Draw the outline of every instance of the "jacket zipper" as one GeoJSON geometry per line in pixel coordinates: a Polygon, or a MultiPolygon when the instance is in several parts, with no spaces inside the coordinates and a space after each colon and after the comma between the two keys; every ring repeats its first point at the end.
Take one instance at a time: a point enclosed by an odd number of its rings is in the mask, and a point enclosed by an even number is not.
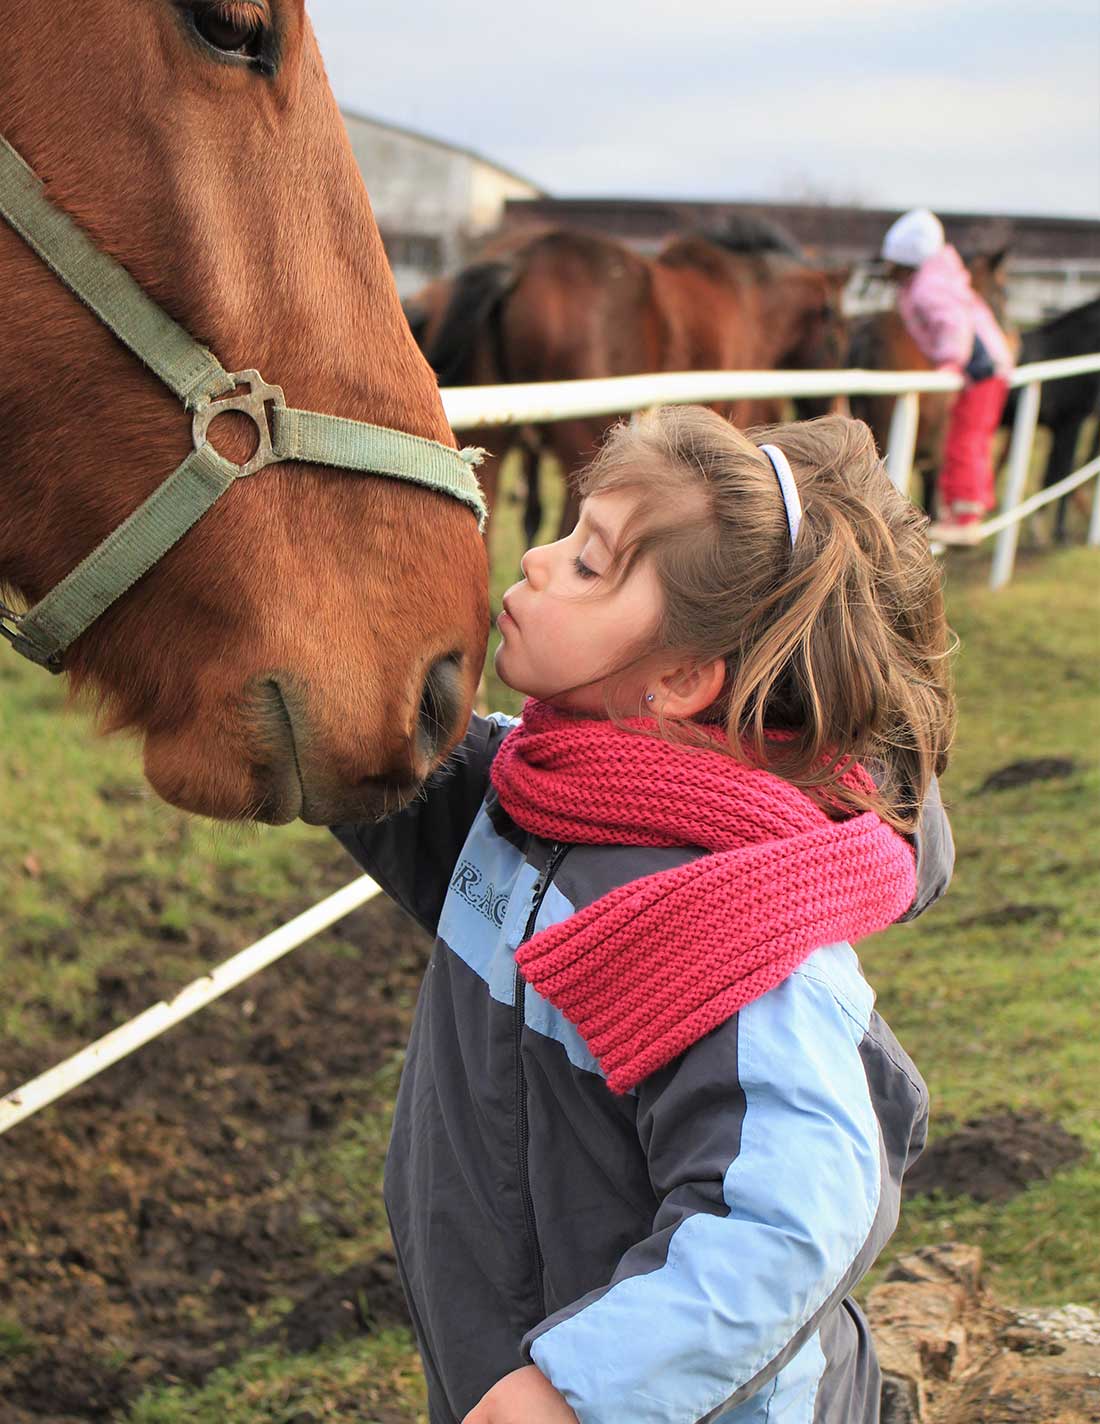
{"type": "MultiPolygon", "coordinates": [[[[516,1113],[516,1143],[521,1192],[529,1251],[537,1285],[540,1307],[545,1315],[545,1306],[543,1286],[544,1262],[538,1238],[529,1175],[528,1150],[528,1119],[526,1077],[522,1059],[522,1035],[525,1023],[525,997],[527,985],[517,965],[515,972],[513,1021],[516,1113]]],[[[546,862],[535,883],[532,904],[521,942],[525,943],[533,935],[535,922],[552,879],[569,848],[554,842],[550,846],[546,862]]]]}

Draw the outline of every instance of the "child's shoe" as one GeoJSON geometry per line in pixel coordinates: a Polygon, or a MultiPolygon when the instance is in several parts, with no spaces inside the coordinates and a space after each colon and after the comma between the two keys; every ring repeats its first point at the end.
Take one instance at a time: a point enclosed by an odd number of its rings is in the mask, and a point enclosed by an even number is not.
{"type": "Polygon", "coordinates": [[[972,546],[981,541],[981,506],[975,503],[957,501],[940,513],[938,518],[930,524],[927,532],[930,542],[939,542],[947,545],[972,546]]]}

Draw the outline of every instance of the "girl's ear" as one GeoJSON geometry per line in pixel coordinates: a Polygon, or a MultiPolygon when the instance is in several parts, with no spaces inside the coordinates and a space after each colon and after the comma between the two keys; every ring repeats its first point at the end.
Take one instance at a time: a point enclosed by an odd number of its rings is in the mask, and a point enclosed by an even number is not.
{"type": "Polygon", "coordinates": [[[720,694],[726,679],[726,664],[724,659],[716,658],[703,663],[684,663],[671,668],[659,678],[652,709],[661,715],[685,719],[691,718],[712,704],[720,694]]]}

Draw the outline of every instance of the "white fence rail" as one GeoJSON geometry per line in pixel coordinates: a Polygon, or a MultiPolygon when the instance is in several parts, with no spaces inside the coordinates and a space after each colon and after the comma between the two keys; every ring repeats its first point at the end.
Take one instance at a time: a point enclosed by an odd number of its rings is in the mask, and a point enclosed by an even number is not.
{"type": "Polygon", "coordinates": [[[158,1003],[50,1069],[0,1098],[0,1135],[216,999],[380,893],[380,887],[365,875],[358,878],[183,988],[172,999],[158,1003]]]}
{"type": "MultiPolygon", "coordinates": [[[[441,393],[448,418],[456,430],[540,424],[562,419],[622,414],[662,404],[694,403],[709,404],[735,400],[884,394],[897,396],[889,437],[886,464],[892,480],[904,493],[909,490],[921,393],[957,391],[963,383],[958,375],[936,372],[891,372],[853,369],[833,371],[705,371],[639,375],[571,381],[446,388],[441,393]]],[[[1100,473],[1100,464],[1092,461],[1052,488],[1022,502],[1037,422],[1041,383],[1100,371],[1100,353],[1021,366],[1013,374],[1010,385],[1023,388],[1014,419],[1001,512],[981,526],[982,539],[997,536],[990,585],[997,589],[1011,579],[1020,520],[1100,473]]],[[[1100,482],[1098,478],[1088,536],[1089,545],[1100,546],[1100,482]]]]}
{"type": "MultiPolygon", "coordinates": [[[[442,392],[445,408],[454,428],[461,430],[546,422],[567,417],[619,414],[664,403],[710,403],[736,399],[881,393],[898,395],[889,440],[887,464],[892,480],[903,490],[908,489],[920,392],[957,390],[960,379],[941,373],[891,373],[849,370],[828,372],[693,372],[569,382],[454,388],[442,392]]],[[[0,1100],[0,1134],[216,999],[378,893],[378,886],[363,876],[183,988],[173,999],[157,1004],[0,1100]]],[[[1100,473],[1100,458],[1091,461],[1050,489],[1022,500],[1036,426],[1041,382],[1100,371],[1099,354],[1018,368],[1011,383],[1024,389],[1015,414],[1002,512],[981,526],[984,537],[996,536],[992,582],[997,588],[1010,578],[1020,520],[1100,473]]],[[[1090,546],[1100,545],[1100,478],[1087,537],[1090,546]]]]}

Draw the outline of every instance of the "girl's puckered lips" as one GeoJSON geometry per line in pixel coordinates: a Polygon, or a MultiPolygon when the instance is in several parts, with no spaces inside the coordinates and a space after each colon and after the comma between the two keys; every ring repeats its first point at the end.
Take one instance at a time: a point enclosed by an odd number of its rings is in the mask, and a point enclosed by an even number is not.
{"type": "Polygon", "coordinates": [[[519,625],[509,604],[508,597],[506,594],[502,599],[502,608],[497,620],[498,626],[503,629],[509,622],[513,626],[518,629],[519,625]]]}

